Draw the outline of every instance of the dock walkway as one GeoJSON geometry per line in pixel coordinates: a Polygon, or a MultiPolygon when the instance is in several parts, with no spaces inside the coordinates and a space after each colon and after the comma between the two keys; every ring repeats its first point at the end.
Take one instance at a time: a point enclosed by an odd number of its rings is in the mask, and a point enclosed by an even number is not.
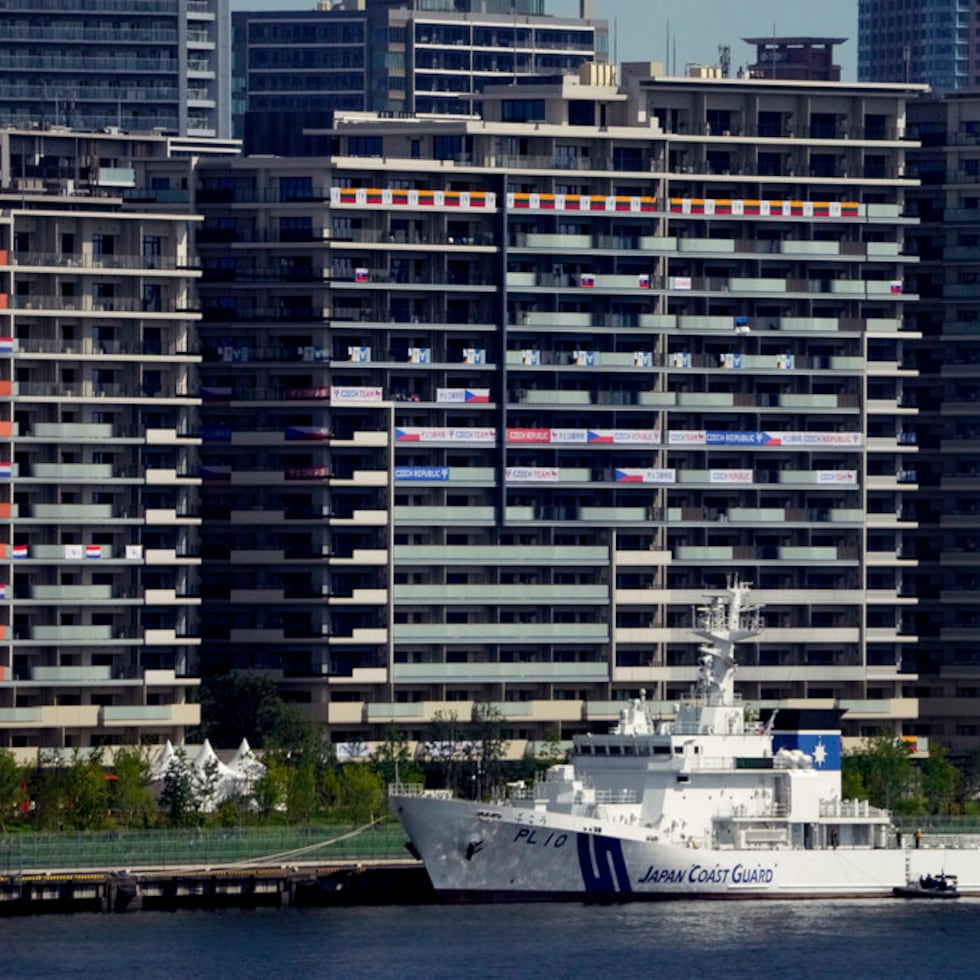
{"type": "Polygon", "coordinates": [[[421,904],[435,901],[430,882],[420,862],[410,859],[376,861],[342,861],[331,863],[239,866],[220,868],[183,867],[151,868],[34,871],[0,876],[0,916],[73,911],[128,912],[146,909],[169,910],[185,908],[258,907],[394,904],[421,904]]]}

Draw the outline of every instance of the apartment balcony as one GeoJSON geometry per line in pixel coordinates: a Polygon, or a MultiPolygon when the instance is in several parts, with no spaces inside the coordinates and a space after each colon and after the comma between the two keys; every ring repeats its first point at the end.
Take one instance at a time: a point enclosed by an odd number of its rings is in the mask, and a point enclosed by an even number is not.
{"type": "Polygon", "coordinates": [[[474,642],[485,644],[525,644],[535,642],[547,644],[588,643],[606,643],[609,638],[609,626],[603,623],[530,623],[526,622],[500,623],[478,622],[474,623],[395,623],[394,628],[394,638],[397,643],[451,643],[474,642]]]}
{"type": "Polygon", "coordinates": [[[360,510],[354,509],[349,516],[337,514],[329,514],[329,522],[332,527],[386,527],[389,522],[389,512],[385,510],[370,510],[366,509],[360,510]]]}
{"type": "Polygon", "coordinates": [[[100,706],[96,705],[69,706],[65,705],[47,705],[47,706],[16,708],[0,708],[0,728],[7,728],[28,726],[34,729],[63,728],[75,731],[98,728],[100,719],[100,706]]]}
{"type": "MultiPolygon", "coordinates": [[[[104,560],[124,557],[114,550],[111,545],[100,545],[98,559],[85,557],[86,552],[84,548],[79,546],[77,550],[65,545],[55,545],[39,544],[31,546],[27,559],[33,561],[78,561],[93,564],[97,560],[104,560]]],[[[136,557],[134,552],[132,558],[136,557]]]]}
{"type": "Polygon", "coordinates": [[[388,604],[388,590],[383,588],[363,588],[354,590],[348,595],[340,595],[328,593],[328,603],[332,606],[359,606],[364,605],[383,606],[388,604]]]}
{"type": "Polygon", "coordinates": [[[891,699],[858,700],[841,699],[838,706],[845,711],[844,720],[851,721],[863,720],[867,721],[882,720],[893,720],[916,721],[919,716],[919,698],[889,698],[891,699]]]}
{"type": "Polygon", "coordinates": [[[131,601],[142,601],[137,597],[127,597],[114,595],[114,586],[107,584],[91,585],[33,585],[30,589],[31,598],[38,602],[50,602],[68,605],[107,602],[116,602],[123,603],[131,601]]]}
{"type": "Polygon", "coordinates": [[[539,683],[603,682],[609,680],[609,664],[604,662],[465,663],[394,664],[392,668],[393,681],[397,684],[442,684],[466,682],[481,683],[539,683]]]}
{"type": "Polygon", "coordinates": [[[421,605],[425,606],[489,604],[514,605],[562,604],[573,605],[607,605],[609,601],[609,591],[607,585],[550,585],[534,583],[507,585],[497,585],[485,583],[469,585],[445,585],[432,583],[427,585],[396,585],[394,595],[396,605],[421,605]]]}
{"type": "Polygon", "coordinates": [[[89,644],[115,640],[124,639],[112,625],[62,625],[54,626],[36,625],[29,629],[29,638],[35,642],[66,643],[82,643],[89,644]]]}
{"type": "Polygon", "coordinates": [[[330,635],[329,639],[330,645],[350,645],[354,646],[367,645],[380,645],[388,643],[388,630],[383,627],[363,627],[352,629],[350,634],[341,634],[335,633],[330,635]]]}
{"type": "Polygon", "coordinates": [[[327,710],[326,722],[331,725],[358,725],[364,723],[367,719],[367,708],[363,702],[340,702],[332,701],[326,706],[327,710]]]}
{"type": "Polygon", "coordinates": [[[581,722],[583,718],[583,702],[578,700],[550,700],[533,699],[525,701],[504,700],[496,705],[505,721],[514,722],[529,722],[534,723],[581,722]]]}
{"type": "Polygon", "coordinates": [[[388,549],[373,549],[359,548],[352,551],[350,555],[329,555],[330,565],[339,567],[364,565],[371,566],[385,566],[388,561],[388,549]]]}
{"type": "Polygon", "coordinates": [[[399,545],[395,547],[395,560],[397,564],[419,564],[431,566],[448,565],[473,566],[522,566],[535,565],[558,566],[596,566],[603,567],[608,563],[609,551],[605,546],[571,545],[563,547],[511,545],[477,545],[399,545]]]}
{"type": "Polygon", "coordinates": [[[200,704],[163,704],[161,705],[104,705],[101,710],[102,724],[107,727],[141,727],[152,725],[192,726],[200,723],[200,704]]]}
{"type": "Polygon", "coordinates": [[[66,423],[37,423],[32,427],[31,432],[24,434],[35,438],[44,439],[62,440],[71,442],[86,441],[99,442],[116,438],[113,425],[104,423],[66,423]]]}
{"type": "Polygon", "coordinates": [[[394,511],[394,518],[396,525],[423,525],[427,524],[464,525],[470,524],[479,525],[493,525],[496,518],[496,509],[492,506],[464,506],[460,507],[440,506],[395,506],[394,511]]]}
{"type": "Polygon", "coordinates": [[[68,684],[72,685],[103,686],[116,681],[123,684],[132,684],[134,681],[117,676],[111,666],[39,666],[30,667],[30,680],[40,685],[57,685],[68,684]]]}

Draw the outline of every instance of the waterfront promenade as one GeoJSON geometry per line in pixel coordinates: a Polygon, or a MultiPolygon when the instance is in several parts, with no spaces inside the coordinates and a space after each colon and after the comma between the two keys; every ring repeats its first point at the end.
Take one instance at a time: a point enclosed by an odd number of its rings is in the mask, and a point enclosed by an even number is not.
{"type": "Polygon", "coordinates": [[[391,822],[380,822],[361,827],[342,825],[296,828],[215,828],[188,830],[118,831],[8,834],[0,836],[0,915],[46,912],[83,911],[115,912],[186,907],[246,907],[263,905],[408,904],[433,900],[430,886],[422,865],[406,853],[404,830],[391,822]]]}
{"type": "Polygon", "coordinates": [[[299,827],[238,827],[224,828],[43,832],[0,834],[0,874],[6,875],[40,871],[77,871],[85,869],[113,870],[262,863],[301,863],[393,860],[407,858],[405,831],[394,821],[388,820],[363,826],[345,824],[299,827]]]}

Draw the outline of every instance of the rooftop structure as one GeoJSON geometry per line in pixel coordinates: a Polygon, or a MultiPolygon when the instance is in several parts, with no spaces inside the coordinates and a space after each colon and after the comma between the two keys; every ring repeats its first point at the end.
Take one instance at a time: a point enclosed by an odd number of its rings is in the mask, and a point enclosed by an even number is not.
{"type": "Polygon", "coordinates": [[[746,68],[750,77],[805,81],[839,81],[841,76],[840,66],[834,64],[834,46],[845,42],[847,38],[811,37],[774,37],[744,38],[745,43],[757,46],[756,62],[746,68]]]}

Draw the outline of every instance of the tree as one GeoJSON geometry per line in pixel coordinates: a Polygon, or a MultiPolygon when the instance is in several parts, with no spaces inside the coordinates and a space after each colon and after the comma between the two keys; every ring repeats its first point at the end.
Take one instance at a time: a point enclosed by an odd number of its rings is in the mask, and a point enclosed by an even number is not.
{"type": "Polygon", "coordinates": [[[496,704],[489,702],[476,702],[473,707],[473,735],[472,742],[475,748],[476,778],[475,784],[477,797],[481,799],[489,799],[501,781],[502,765],[507,749],[507,742],[502,738],[504,720],[502,712],[496,704]]]}
{"type": "Polygon", "coordinates": [[[867,740],[862,748],[847,755],[843,761],[848,784],[863,786],[868,800],[875,806],[900,811],[916,810],[914,789],[915,771],[910,758],[910,747],[892,734],[884,732],[867,740]]]}
{"type": "Polygon", "coordinates": [[[8,820],[21,814],[29,798],[26,785],[27,779],[27,767],[18,764],[13,753],[7,749],[0,749],[0,831],[6,833],[8,820]]]}
{"type": "Polygon", "coordinates": [[[296,709],[282,700],[272,679],[265,674],[257,673],[237,673],[206,678],[201,684],[201,712],[202,718],[199,735],[218,747],[229,748],[237,746],[243,737],[247,737],[254,747],[263,748],[271,738],[280,742],[289,737],[287,731],[296,718],[296,709]]]}
{"type": "Polygon", "coordinates": [[[929,747],[929,756],[921,763],[921,786],[928,810],[932,814],[951,812],[957,805],[962,793],[963,777],[959,770],[949,761],[946,750],[941,744],[931,741],[929,747]]]}
{"type": "Polygon", "coordinates": [[[339,781],[339,803],[343,814],[356,823],[363,824],[371,821],[385,810],[385,789],[380,775],[367,764],[353,762],[340,766],[339,781]]]}
{"type": "Polygon", "coordinates": [[[567,760],[568,753],[562,745],[560,726],[554,726],[546,731],[544,740],[537,748],[535,758],[544,762],[551,764],[559,763],[567,760]]]}
{"type": "Polygon", "coordinates": [[[469,755],[469,749],[466,743],[466,726],[461,723],[456,712],[443,713],[439,711],[434,714],[429,726],[429,737],[419,746],[422,758],[436,767],[441,774],[443,784],[447,788],[459,793],[460,772],[469,755]]]}
{"type": "Polygon", "coordinates": [[[265,771],[255,782],[252,796],[256,806],[263,817],[269,817],[274,812],[285,809],[288,787],[288,774],[286,762],[273,752],[269,752],[264,758],[265,771]]]}
{"type": "Polygon", "coordinates": [[[193,796],[196,802],[198,810],[209,813],[214,811],[218,804],[218,792],[221,779],[219,761],[215,758],[211,758],[200,768],[192,766],[190,772],[193,796]]]}
{"type": "Polygon", "coordinates": [[[411,756],[406,735],[396,728],[392,727],[386,731],[384,742],[374,752],[371,759],[374,768],[386,786],[399,782],[422,782],[423,776],[421,769],[411,756]]]}
{"type": "Polygon", "coordinates": [[[110,782],[110,806],[122,824],[129,826],[149,824],[155,805],[149,787],[149,759],[145,749],[118,748],[113,755],[113,767],[115,779],[110,782]]]}
{"type": "Polygon", "coordinates": [[[194,783],[191,765],[184,750],[181,748],[176,750],[173,758],[165,773],[159,802],[161,808],[165,813],[171,827],[182,827],[191,825],[196,821],[199,807],[195,796],[194,783]]]}
{"type": "Polygon", "coordinates": [[[470,798],[487,798],[499,782],[507,744],[502,737],[503,716],[498,706],[488,702],[478,702],[473,705],[470,721],[462,723],[454,712],[447,715],[436,713],[430,726],[430,736],[421,747],[422,757],[437,766],[442,772],[445,785],[459,795],[470,798]]]}
{"type": "Polygon", "coordinates": [[[101,748],[83,753],[76,749],[67,760],[56,752],[42,753],[33,775],[36,824],[42,829],[67,829],[90,830],[105,826],[109,809],[109,791],[101,748]]]}

